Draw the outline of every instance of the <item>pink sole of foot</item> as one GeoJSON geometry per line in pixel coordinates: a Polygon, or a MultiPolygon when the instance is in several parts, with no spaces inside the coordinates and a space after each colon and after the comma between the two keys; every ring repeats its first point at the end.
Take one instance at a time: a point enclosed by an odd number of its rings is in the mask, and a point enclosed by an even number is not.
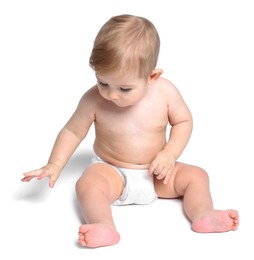
{"type": "Polygon", "coordinates": [[[113,228],[102,224],[97,223],[99,224],[93,224],[81,225],[79,229],[79,242],[81,246],[94,248],[96,247],[100,247],[113,245],[119,242],[120,238],[120,237],[119,233],[113,228]]]}
{"type": "Polygon", "coordinates": [[[238,212],[230,209],[231,210],[214,210],[210,211],[196,219],[192,224],[192,229],[197,232],[203,233],[214,232],[224,232],[237,230],[239,223],[239,219],[238,212]]]}

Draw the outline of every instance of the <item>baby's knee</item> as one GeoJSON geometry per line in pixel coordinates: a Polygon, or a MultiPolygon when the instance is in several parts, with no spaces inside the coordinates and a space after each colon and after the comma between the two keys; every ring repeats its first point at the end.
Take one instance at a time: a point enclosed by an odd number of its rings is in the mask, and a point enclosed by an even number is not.
{"type": "Polygon", "coordinates": [[[199,167],[195,167],[195,174],[194,174],[197,178],[201,180],[201,179],[206,182],[209,182],[209,176],[208,174],[203,168],[199,167]]]}
{"type": "Polygon", "coordinates": [[[76,193],[79,193],[83,186],[83,182],[81,180],[81,176],[77,181],[75,187],[76,193]]]}
{"type": "Polygon", "coordinates": [[[88,190],[91,185],[87,179],[83,174],[77,181],[75,187],[76,193],[78,194],[82,192],[82,194],[84,190],[88,190]]]}

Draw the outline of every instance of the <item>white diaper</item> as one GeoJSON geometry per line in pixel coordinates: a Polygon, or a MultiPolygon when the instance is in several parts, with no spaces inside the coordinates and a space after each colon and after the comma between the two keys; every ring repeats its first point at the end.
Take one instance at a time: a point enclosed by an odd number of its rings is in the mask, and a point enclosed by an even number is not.
{"type": "Polygon", "coordinates": [[[92,158],[92,163],[106,163],[112,166],[119,174],[122,178],[125,184],[124,190],[118,200],[114,201],[112,205],[116,205],[141,204],[148,204],[152,202],[157,199],[157,195],[154,188],[153,176],[148,174],[148,169],[135,169],[119,168],[102,160],[101,158],[96,155],[92,158]]]}

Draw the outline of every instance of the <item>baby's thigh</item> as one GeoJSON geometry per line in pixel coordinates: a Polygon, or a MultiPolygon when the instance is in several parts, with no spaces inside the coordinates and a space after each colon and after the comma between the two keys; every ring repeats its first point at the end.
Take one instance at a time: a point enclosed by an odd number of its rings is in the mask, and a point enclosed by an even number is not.
{"type": "Polygon", "coordinates": [[[200,179],[204,179],[206,178],[206,174],[204,170],[196,166],[191,165],[178,162],[176,162],[174,169],[167,184],[163,184],[163,180],[159,180],[155,178],[154,177],[155,190],[159,198],[175,198],[183,196],[186,189],[190,183],[191,181],[195,181],[196,179],[196,182],[203,181],[200,179]]]}
{"type": "Polygon", "coordinates": [[[174,169],[171,175],[167,184],[165,184],[163,183],[164,179],[160,180],[157,179],[155,175],[154,178],[154,182],[155,190],[159,198],[176,198],[181,196],[177,191],[175,187],[176,174],[177,176],[179,169],[180,167],[181,169],[182,165],[183,164],[176,162],[174,169]]]}
{"type": "Polygon", "coordinates": [[[110,165],[106,163],[93,163],[87,168],[79,179],[76,184],[76,192],[78,193],[95,192],[101,191],[106,193],[104,194],[109,194],[110,197],[113,201],[119,198],[122,193],[124,187],[124,183],[121,176],[119,174],[116,169],[115,169],[110,165]]]}

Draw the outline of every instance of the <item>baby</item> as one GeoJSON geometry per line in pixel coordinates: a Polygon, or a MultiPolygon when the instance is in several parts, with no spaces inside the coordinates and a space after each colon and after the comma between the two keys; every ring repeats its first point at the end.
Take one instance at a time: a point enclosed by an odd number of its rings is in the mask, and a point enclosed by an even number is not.
{"type": "Polygon", "coordinates": [[[79,241],[82,246],[89,247],[97,247],[113,245],[120,241],[120,235],[117,230],[112,216],[111,205],[142,204],[148,204],[159,198],[176,198],[183,197],[184,210],[191,223],[192,230],[198,232],[224,232],[237,229],[239,222],[237,210],[218,210],[214,209],[209,187],[209,181],[208,174],[202,169],[192,165],[188,165],[177,161],[187,144],[192,133],[192,115],[176,87],[169,81],[161,76],[163,70],[156,68],[160,45],[160,40],[156,29],[150,21],[144,18],[131,15],[119,15],[112,18],[103,25],[96,37],[90,59],[90,65],[95,72],[97,84],[88,90],[81,99],[74,113],[58,135],[47,164],[40,169],[25,173],[22,181],[27,182],[34,178],[41,179],[45,177],[49,177],[49,184],[52,189],[62,170],[80,143],[86,136],[93,123],[95,127],[96,137],[94,143],[94,150],[95,154],[90,166],[86,169],[77,182],[76,189],[77,195],[84,218],[84,224],[79,227],[79,241]],[[167,141],[167,128],[170,124],[170,134],[167,141]]]}

